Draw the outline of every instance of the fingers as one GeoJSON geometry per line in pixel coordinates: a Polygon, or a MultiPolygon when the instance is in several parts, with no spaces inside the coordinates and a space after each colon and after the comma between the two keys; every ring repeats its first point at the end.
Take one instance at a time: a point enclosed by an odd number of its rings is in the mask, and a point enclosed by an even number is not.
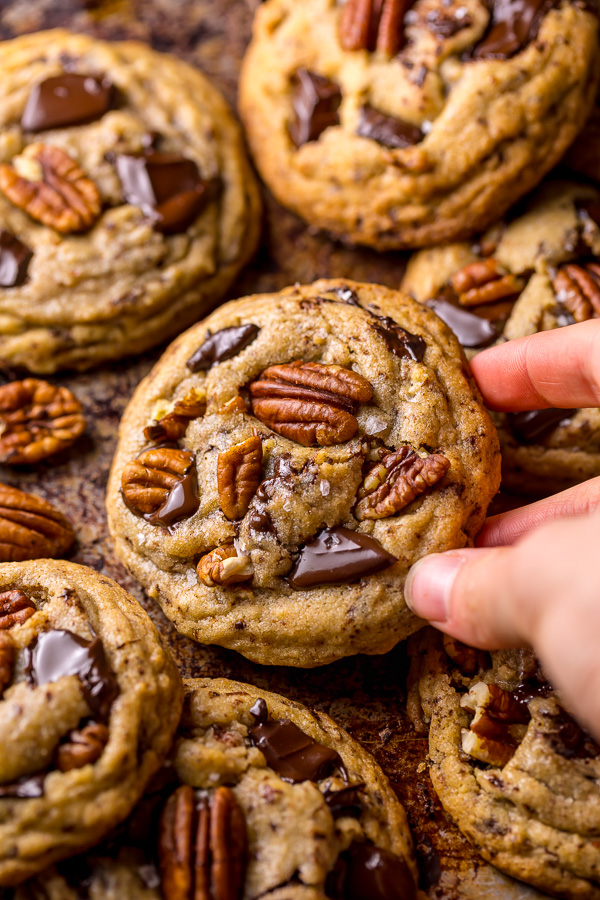
{"type": "Polygon", "coordinates": [[[523,411],[550,407],[569,408],[600,407],[600,320],[596,319],[510,341],[483,351],[471,361],[472,371],[487,404],[492,409],[502,411],[523,411]]]}

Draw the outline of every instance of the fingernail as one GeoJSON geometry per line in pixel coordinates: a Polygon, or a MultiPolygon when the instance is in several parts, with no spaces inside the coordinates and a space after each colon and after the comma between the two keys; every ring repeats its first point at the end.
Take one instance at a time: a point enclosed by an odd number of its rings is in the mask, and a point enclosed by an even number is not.
{"type": "Polygon", "coordinates": [[[421,559],[411,568],[405,584],[404,594],[406,603],[415,614],[430,621],[442,623],[448,621],[450,610],[450,599],[453,585],[459,569],[464,561],[461,557],[445,553],[430,555],[421,559]]]}

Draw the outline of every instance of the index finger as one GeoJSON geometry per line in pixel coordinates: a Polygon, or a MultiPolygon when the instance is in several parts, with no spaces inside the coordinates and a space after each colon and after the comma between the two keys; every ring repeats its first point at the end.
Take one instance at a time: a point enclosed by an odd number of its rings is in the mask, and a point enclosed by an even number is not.
{"type": "Polygon", "coordinates": [[[596,319],[516,339],[483,351],[471,361],[473,374],[488,406],[497,411],[524,411],[551,407],[566,408],[600,407],[600,320],[596,319]]]}

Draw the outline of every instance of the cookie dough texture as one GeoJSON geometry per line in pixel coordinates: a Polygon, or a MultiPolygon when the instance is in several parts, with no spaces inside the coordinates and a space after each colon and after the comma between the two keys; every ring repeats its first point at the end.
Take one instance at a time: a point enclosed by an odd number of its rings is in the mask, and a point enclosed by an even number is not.
{"type": "Polygon", "coordinates": [[[65,150],[97,185],[104,209],[97,223],[85,234],[60,235],[52,228],[37,223],[0,193],[0,218],[3,228],[17,236],[33,253],[24,285],[0,289],[0,362],[44,373],[66,368],[84,369],[102,361],[138,353],[186,328],[220,299],[257,245],[259,224],[259,194],[244,151],[240,131],[220,93],[195,69],[176,59],[136,43],[107,43],[61,30],[26,35],[2,44],[0,71],[0,162],[10,163],[33,143],[42,142],[65,150]],[[160,152],[181,154],[195,162],[203,179],[220,179],[221,189],[184,233],[165,236],[158,232],[140,208],[125,202],[111,154],[139,154],[151,133],[160,135],[160,152]],[[66,71],[105,76],[118,90],[118,102],[100,118],[87,124],[41,132],[24,132],[19,123],[33,85],[66,71]]]}
{"type": "Polygon", "coordinates": [[[268,0],[257,11],[252,42],[245,58],[240,85],[240,109],[252,151],[262,177],[281,202],[311,223],[347,240],[383,249],[406,248],[466,237],[486,227],[529,190],[557,163],[582,127],[593,102],[598,69],[597,20],[590,12],[564,1],[544,15],[537,38],[509,59],[463,60],[486,32],[490,14],[482,0],[417,0],[403,22],[407,43],[393,59],[363,50],[343,51],[338,34],[344,5],[333,0],[268,0]],[[340,124],[327,128],[318,138],[297,148],[288,132],[293,119],[293,77],[300,67],[327,78],[341,87],[340,124]],[[357,134],[361,107],[366,104],[421,129],[424,138],[414,145],[395,150],[357,134]],[[438,20],[456,27],[452,28],[435,27],[438,20]]]}
{"type": "Polygon", "coordinates": [[[505,872],[565,900],[597,900],[599,896],[600,851],[598,845],[600,821],[600,749],[584,735],[565,710],[559,696],[549,688],[546,696],[536,696],[527,704],[530,718],[511,760],[501,768],[475,761],[461,750],[461,731],[468,728],[473,715],[459,703],[473,684],[483,682],[511,691],[528,682],[536,665],[528,651],[495,651],[476,675],[465,676],[443,651],[441,636],[428,628],[412,639],[412,712],[429,726],[430,776],[445,809],[485,859],[505,872]]]}
{"type": "MultiPolygon", "coordinates": [[[[525,287],[516,299],[499,340],[510,340],[571,324],[574,320],[563,304],[552,282],[564,263],[583,263],[600,258],[600,225],[584,209],[600,201],[600,191],[589,185],[550,180],[534,194],[524,212],[515,219],[495,225],[474,244],[456,243],[421,251],[410,260],[401,288],[421,302],[442,295],[450,278],[466,265],[482,259],[481,248],[487,246],[504,271],[525,277],[525,287]]],[[[509,417],[499,414],[494,416],[498,429],[502,453],[503,485],[514,490],[535,495],[560,490],[600,474],[600,410],[588,407],[569,415],[538,442],[523,443],[514,432],[509,417]]]]}
{"type": "Polygon", "coordinates": [[[107,495],[109,525],[117,555],[182,632],[196,640],[234,648],[256,662],[310,667],[358,653],[384,653],[423,624],[405,606],[402,587],[411,564],[427,553],[471,545],[500,482],[497,437],[455,338],[439,318],[402,294],[377,285],[358,284],[345,280],[325,280],[271,294],[257,295],[229,303],[175,341],[135,393],[123,417],[107,495]],[[344,366],[367,379],[375,395],[357,410],[358,430],[354,438],[332,446],[305,447],[271,430],[248,411],[227,405],[268,366],[300,360],[344,366]],[[179,446],[195,454],[199,503],[198,512],[167,530],[151,523],[127,507],[121,492],[122,470],[149,445],[143,433],[159,409],[166,410],[192,390],[206,394],[206,415],[191,421],[179,446]],[[441,452],[451,464],[444,478],[397,514],[383,519],[357,521],[353,511],[370,449],[406,445],[424,453],[441,452]],[[292,590],[286,579],[301,548],[322,530],[340,525],[373,537],[398,560],[392,567],[353,582],[292,590]],[[248,513],[236,523],[224,518],[217,488],[217,454],[258,433],[262,439],[262,478],[268,493],[252,500],[248,513]],[[195,566],[204,553],[234,540],[239,554],[249,555],[255,575],[247,584],[208,587],[198,581],[195,566]],[[193,375],[185,364],[212,331],[251,323],[260,327],[256,339],[234,357],[193,375]],[[385,316],[426,342],[422,362],[392,354],[380,328],[385,316]],[[254,524],[256,512],[268,513],[272,530],[259,531],[254,524]]]}
{"type": "Polygon", "coordinates": [[[25,621],[0,632],[13,645],[14,665],[11,679],[0,697],[0,794],[9,785],[44,775],[42,796],[24,797],[0,796],[0,886],[16,884],[54,862],[93,846],[129,814],[168,752],[179,718],[182,701],[181,679],[153,624],[137,602],[113,581],[81,566],[65,562],[42,561],[0,564],[0,591],[19,589],[32,600],[37,610],[25,621]],[[79,678],[71,673],[45,683],[32,683],[26,674],[27,648],[35,646],[42,634],[67,631],[89,642],[97,635],[118,687],[106,719],[109,738],[97,762],[63,772],[56,767],[56,754],[64,740],[85,721],[97,717],[79,678]]]}

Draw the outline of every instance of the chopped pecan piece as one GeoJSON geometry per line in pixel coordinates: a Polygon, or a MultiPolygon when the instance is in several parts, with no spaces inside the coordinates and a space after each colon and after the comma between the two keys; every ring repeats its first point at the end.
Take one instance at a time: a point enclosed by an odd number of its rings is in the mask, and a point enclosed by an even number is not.
{"type": "Polygon", "coordinates": [[[88,230],[99,217],[101,209],[101,198],[96,185],[67,153],[58,147],[42,144],[35,144],[29,146],[15,167],[8,164],[0,164],[0,189],[12,203],[29,214],[34,219],[62,233],[80,232],[88,230]],[[19,173],[19,169],[23,172],[26,166],[27,177],[19,173]]]}
{"type": "Polygon", "coordinates": [[[262,477],[262,442],[259,436],[253,436],[242,442],[234,445],[218,454],[217,471],[218,490],[222,510],[226,517],[231,520],[240,519],[245,515],[262,477]]]}
{"type": "Polygon", "coordinates": [[[372,399],[373,391],[366,379],[354,372],[337,365],[326,365],[310,362],[296,361],[289,364],[276,365],[268,368],[249,386],[253,414],[274,431],[305,446],[319,445],[324,446],[345,442],[354,436],[358,427],[354,412],[358,404],[372,399]]]}
{"type": "Polygon", "coordinates": [[[124,467],[121,480],[122,495],[130,509],[138,514],[147,515],[153,514],[164,504],[172,490],[190,470],[194,462],[194,457],[190,451],[166,447],[147,450],[124,467]]]}
{"type": "Polygon", "coordinates": [[[14,381],[0,387],[0,462],[19,465],[36,463],[71,446],[85,429],[86,424],[80,403],[67,387],[57,387],[41,380],[28,378],[22,381],[14,381]]]}
{"type": "Polygon", "coordinates": [[[585,321],[591,318],[600,317],[600,263],[590,262],[585,264],[567,263],[559,268],[553,280],[553,286],[558,300],[572,315],[576,323],[585,321]]]}
{"type": "Polygon", "coordinates": [[[390,57],[394,56],[404,44],[404,31],[403,26],[404,16],[415,0],[347,0],[341,17],[340,36],[342,47],[346,50],[377,50],[390,57]]]}
{"type": "Polygon", "coordinates": [[[59,746],[57,754],[57,768],[62,772],[80,768],[86,765],[95,763],[101,756],[108,741],[108,728],[102,723],[90,722],[80,730],[71,731],[67,742],[59,746]]]}
{"type": "Polygon", "coordinates": [[[525,280],[507,272],[503,269],[495,258],[490,257],[484,260],[471,263],[465,266],[453,275],[450,281],[452,287],[458,296],[459,305],[470,307],[495,302],[520,293],[525,285],[525,280]]]}
{"type": "Polygon", "coordinates": [[[206,411],[206,397],[193,388],[182,400],[176,401],[171,411],[144,429],[144,434],[147,440],[155,442],[170,441],[177,441],[185,435],[189,422],[193,419],[202,417],[206,411]]]}
{"type": "Polygon", "coordinates": [[[203,799],[198,806],[193,788],[183,784],[168,799],[161,817],[159,835],[159,856],[162,894],[166,900],[240,900],[243,892],[246,865],[247,839],[245,817],[232,790],[226,786],[217,788],[210,803],[203,799]]]}
{"type": "Polygon", "coordinates": [[[462,750],[471,757],[480,761],[499,768],[504,767],[514,755],[516,748],[515,744],[510,740],[500,740],[478,734],[470,730],[463,729],[461,735],[462,750]]]}
{"type": "Polygon", "coordinates": [[[8,635],[0,631],[0,699],[5,689],[11,683],[15,656],[15,648],[13,643],[8,635]]]}
{"type": "Polygon", "coordinates": [[[0,630],[7,630],[26,621],[36,612],[36,606],[24,592],[18,589],[14,589],[0,593],[0,630]]]}
{"type": "Polygon", "coordinates": [[[219,585],[228,586],[232,584],[242,583],[251,579],[253,575],[253,568],[250,558],[246,556],[238,556],[234,544],[226,544],[212,550],[201,558],[197,566],[197,573],[199,580],[207,586],[212,587],[219,585]]]}
{"type": "Polygon", "coordinates": [[[469,729],[462,729],[462,750],[482,762],[501,767],[511,759],[515,752],[526,725],[530,718],[527,706],[527,698],[520,696],[517,692],[507,691],[496,685],[479,682],[472,686],[467,694],[462,697],[461,702],[462,707],[475,713],[469,729]]]}
{"type": "MultiPolygon", "coordinates": [[[[20,561],[32,559],[61,557],[67,552],[73,543],[75,536],[72,528],[67,519],[50,504],[38,497],[0,483],[0,561],[20,561]]],[[[0,629],[3,621],[0,617],[0,629]]],[[[0,601],[0,616],[2,606],[0,601]]]]}
{"type": "Polygon", "coordinates": [[[411,447],[403,446],[398,451],[388,453],[379,464],[375,464],[368,472],[359,491],[359,501],[355,510],[356,519],[379,519],[394,515],[411,503],[414,499],[443,478],[450,466],[450,461],[442,454],[432,454],[426,457],[420,457],[411,447]]]}

